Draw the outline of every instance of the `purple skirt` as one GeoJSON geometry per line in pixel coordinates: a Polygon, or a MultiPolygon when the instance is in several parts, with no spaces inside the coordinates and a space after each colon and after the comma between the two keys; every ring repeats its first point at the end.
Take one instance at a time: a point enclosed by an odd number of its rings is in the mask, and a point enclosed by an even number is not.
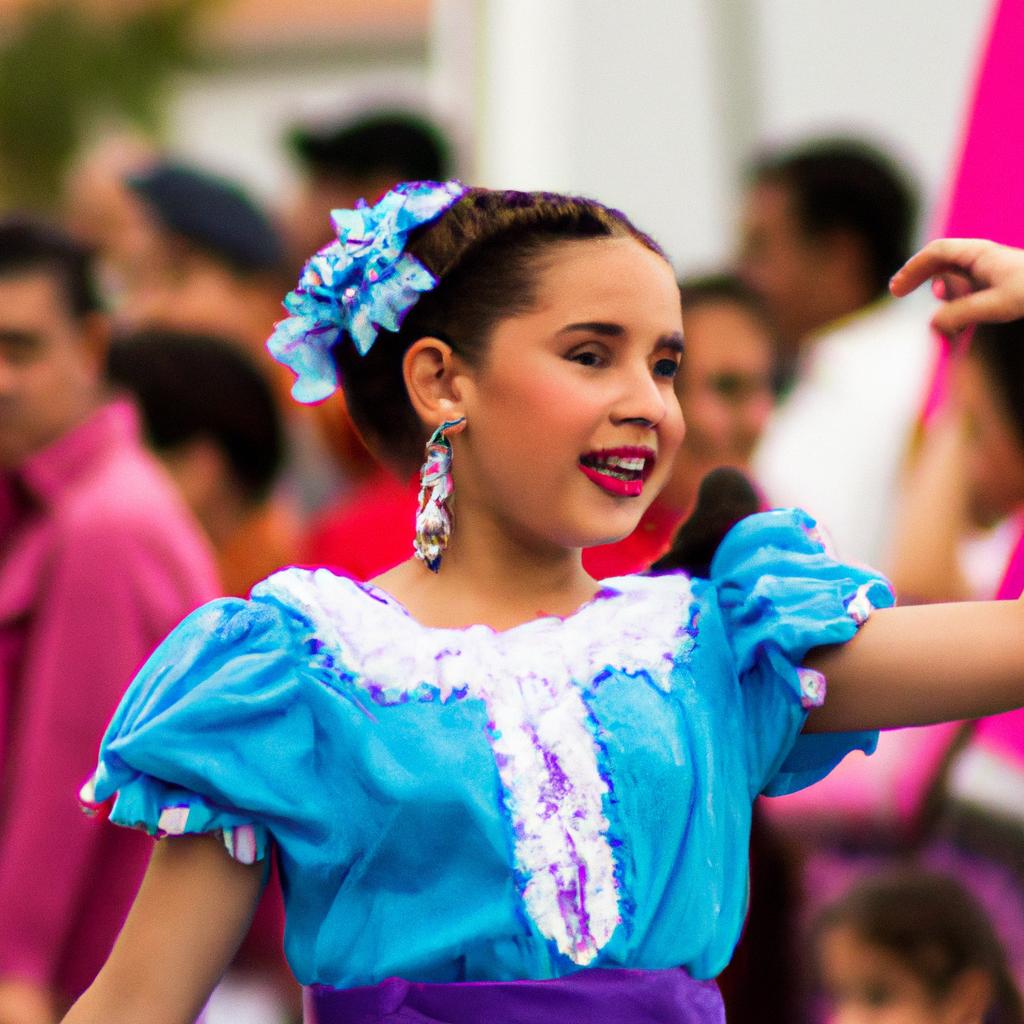
{"type": "Polygon", "coordinates": [[[696,981],[681,969],[653,971],[629,970],[587,970],[554,980],[498,982],[418,983],[391,977],[378,985],[342,990],[317,985],[307,990],[307,1024],[514,1024],[678,1024],[724,1024],[724,1007],[715,981],[696,981]]]}

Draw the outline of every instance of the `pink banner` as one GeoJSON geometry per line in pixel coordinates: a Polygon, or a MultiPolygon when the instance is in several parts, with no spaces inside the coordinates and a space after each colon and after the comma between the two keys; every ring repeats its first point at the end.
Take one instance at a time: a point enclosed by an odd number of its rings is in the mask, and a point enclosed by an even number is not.
{"type": "MultiPolygon", "coordinates": [[[[1024,0],[996,0],[977,71],[959,153],[951,175],[945,203],[935,221],[932,237],[981,237],[1024,247],[1024,34],[1024,0]]],[[[976,734],[976,741],[1024,768],[1024,710],[980,721],[976,734]]],[[[1011,600],[1024,592],[1024,533],[1023,529],[997,596],[1011,600]]],[[[941,403],[945,394],[950,352],[949,346],[940,341],[936,368],[925,411],[926,422],[941,403]]]]}
{"type": "Polygon", "coordinates": [[[997,0],[977,74],[959,156],[950,183],[945,209],[936,222],[935,237],[983,237],[1024,247],[1024,73],[1024,0],[997,0]]]}
{"type": "MultiPolygon", "coordinates": [[[[980,53],[971,100],[968,106],[958,154],[950,176],[944,200],[934,221],[930,237],[982,237],[1024,247],[1024,144],[1024,71],[1021,56],[1024,51],[1024,0],[997,0],[980,53]]],[[[949,348],[938,338],[936,368],[924,411],[925,422],[929,421],[944,399],[948,380],[949,348]]]]}

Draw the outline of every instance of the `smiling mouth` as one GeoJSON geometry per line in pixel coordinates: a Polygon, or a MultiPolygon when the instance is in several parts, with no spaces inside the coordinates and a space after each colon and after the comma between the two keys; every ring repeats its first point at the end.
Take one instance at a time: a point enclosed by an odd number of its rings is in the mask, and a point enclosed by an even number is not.
{"type": "Polygon", "coordinates": [[[648,448],[629,446],[589,452],[579,458],[579,469],[593,482],[606,491],[617,496],[635,497],[642,493],[644,483],[652,471],[656,460],[655,452],[648,448]]]}

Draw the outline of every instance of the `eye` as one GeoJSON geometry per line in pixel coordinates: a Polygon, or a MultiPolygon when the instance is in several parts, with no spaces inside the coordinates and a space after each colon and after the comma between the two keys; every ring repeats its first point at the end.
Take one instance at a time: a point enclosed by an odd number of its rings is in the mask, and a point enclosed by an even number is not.
{"type": "Polygon", "coordinates": [[[882,983],[870,983],[865,986],[863,993],[864,1002],[870,1007],[875,1008],[881,1008],[886,1006],[894,1001],[894,994],[888,986],[882,983]]]}
{"type": "Polygon", "coordinates": [[[665,358],[660,358],[655,362],[653,371],[655,376],[670,379],[676,377],[679,371],[679,362],[677,359],[665,358]]]}
{"type": "Polygon", "coordinates": [[[13,366],[24,366],[34,361],[42,352],[44,348],[44,343],[41,336],[26,332],[9,331],[11,332],[0,332],[0,357],[13,366]]]}
{"type": "Polygon", "coordinates": [[[604,361],[604,357],[600,352],[588,349],[574,351],[568,355],[567,359],[580,365],[588,367],[597,367],[603,365],[604,361]]]}

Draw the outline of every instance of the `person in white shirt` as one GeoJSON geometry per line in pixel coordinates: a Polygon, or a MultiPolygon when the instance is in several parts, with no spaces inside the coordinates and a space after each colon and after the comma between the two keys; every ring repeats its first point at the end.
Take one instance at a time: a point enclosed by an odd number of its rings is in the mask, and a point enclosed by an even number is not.
{"type": "Polygon", "coordinates": [[[754,166],[743,212],[738,268],[747,283],[762,296],[776,324],[782,346],[783,396],[754,457],[754,473],[771,504],[803,506],[821,523],[841,557],[884,566],[889,522],[899,478],[931,374],[935,348],[929,332],[927,306],[890,303],[887,290],[889,279],[909,255],[916,213],[914,189],[889,158],[862,143],[850,140],[825,140],[761,158],[754,166]]]}

